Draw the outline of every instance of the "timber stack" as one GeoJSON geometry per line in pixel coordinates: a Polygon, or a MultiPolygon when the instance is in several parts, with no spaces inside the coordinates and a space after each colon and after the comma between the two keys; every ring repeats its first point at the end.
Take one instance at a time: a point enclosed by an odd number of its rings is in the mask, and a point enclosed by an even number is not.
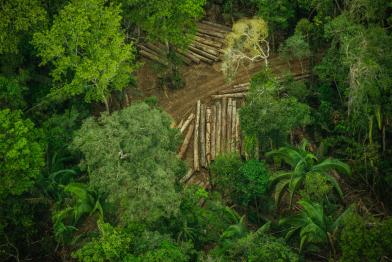
{"type": "MultiPolygon", "coordinates": [[[[187,50],[183,50],[177,49],[177,54],[186,65],[198,64],[201,63],[212,64],[221,60],[221,56],[223,53],[223,49],[226,35],[232,30],[229,27],[208,21],[202,21],[197,24],[197,31],[193,41],[189,46],[187,50]]],[[[143,57],[166,66],[168,64],[165,57],[165,51],[167,48],[163,44],[157,43],[154,44],[150,43],[145,43],[141,44],[138,44],[139,54],[143,57]]]]}
{"type": "Polygon", "coordinates": [[[204,104],[199,100],[196,105],[195,112],[192,112],[177,125],[183,135],[184,139],[177,156],[185,160],[188,147],[193,135],[193,173],[199,171],[203,168],[207,168],[216,157],[221,154],[231,152],[239,154],[244,153],[242,149],[242,137],[240,129],[239,114],[239,110],[243,102],[243,97],[232,97],[228,95],[215,100],[213,95],[212,103],[204,104]]]}

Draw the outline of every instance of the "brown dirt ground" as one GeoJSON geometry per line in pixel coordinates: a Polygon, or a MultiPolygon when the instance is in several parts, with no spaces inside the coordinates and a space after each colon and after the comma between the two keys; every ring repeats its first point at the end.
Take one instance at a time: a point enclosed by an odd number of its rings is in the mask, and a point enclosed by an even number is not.
{"type": "MultiPolygon", "coordinates": [[[[156,72],[153,65],[150,61],[145,60],[145,62],[138,72],[137,76],[139,88],[142,92],[144,96],[157,96],[159,105],[173,117],[176,122],[178,122],[185,117],[193,108],[199,99],[204,103],[208,103],[211,95],[216,94],[221,90],[226,89],[232,85],[248,82],[253,74],[261,70],[264,66],[264,62],[255,63],[245,66],[240,67],[237,76],[231,85],[227,83],[220,69],[220,62],[213,65],[202,64],[184,67],[182,71],[185,82],[185,87],[177,90],[165,90],[158,88],[157,83],[156,72]]],[[[269,59],[269,65],[274,73],[278,75],[288,71],[289,69],[287,63],[275,56],[269,59]]],[[[291,70],[293,72],[300,72],[300,67],[298,63],[293,63],[291,70]]]]}

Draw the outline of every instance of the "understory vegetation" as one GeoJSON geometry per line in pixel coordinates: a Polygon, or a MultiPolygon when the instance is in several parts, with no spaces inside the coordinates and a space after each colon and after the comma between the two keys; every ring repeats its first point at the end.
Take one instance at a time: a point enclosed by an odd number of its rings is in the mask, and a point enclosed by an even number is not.
{"type": "Polygon", "coordinates": [[[2,0],[0,4],[0,261],[338,261],[392,261],[392,3],[386,0],[58,0],[2,0]],[[262,62],[259,71],[252,76],[244,104],[239,111],[244,154],[228,153],[217,156],[208,169],[210,188],[180,182],[188,170],[187,163],[176,156],[183,134],[172,125],[173,118],[161,108],[155,97],[128,98],[130,93],[137,93],[137,72],[144,65],[136,47],[141,40],[160,42],[165,47],[166,63],[157,74],[163,85],[173,88],[184,87],[180,68],[184,65],[176,52],[189,46],[196,34],[197,21],[213,17],[221,24],[235,24],[228,38],[221,68],[229,82],[233,80],[241,63],[262,62]],[[287,71],[277,75],[268,61],[271,55],[279,57],[287,71]],[[298,71],[309,77],[296,80],[298,71]]]}

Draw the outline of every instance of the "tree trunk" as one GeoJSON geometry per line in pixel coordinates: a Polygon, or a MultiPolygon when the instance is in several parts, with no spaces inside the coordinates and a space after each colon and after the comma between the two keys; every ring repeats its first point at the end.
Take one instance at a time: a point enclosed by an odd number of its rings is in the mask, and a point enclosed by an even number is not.
{"type": "Polygon", "coordinates": [[[182,159],[185,155],[190,141],[194,131],[194,124],[191,124],[185,137],[183,144],[181,146],[178,156],[182,159]]]}
{"type": "Polygon", "coordinates": [[[236,116],[237,112],[236,107],[236,102],[234,99],[232,102],[232,122],[231,127],[232,125],[231,135],[231,139],[230,144],[231,148],[231,152],[235,152],[236,148],[236,122],[237,118],[236,116]]]}
{"type": "Polygon", "coordinates": [[[227,127],[226,134],[227,132],[226,146],[226,150],[227,152],[231,152],[231,143],[232,135],[231,137],[232,131],[232,127],[231,129],[232,123],[232,102],[233,102],[231,98],[228,99],[227,114],[227,127]]]}
{"type": "Polygon", "coordinates": [[[193,119],[194,119],[195,116],[192,112],[187,119],[183,124],[180,129],[180,132],[183,133],[190,124],[193,119]]]}
{"type": "Polygon", "coordinates": [[[200,105],[200,100],[197,101],[196,114],[195,128],[194,137],[194,170],[196,171],[200,171],[199,152],[199,133],[200,113],[200,109],[201,103],[200,105]]]}
{"type": "Polygon", "coordinates": [[[213,105],[212,110],[211,127],[211,160],[214,160],[216,155],[216,125],[217,119],[216,121],[217,115],[217,109],[216,105],[213,105]]]}
{"type": "Polygon", "coordinates": [[[239,114],[237,110],[236,119],[236,126],[235,139],[236,149],[239,155],[241,155],[241,149],[240,132],[240,123],[239,114]]]}
{"type": "Polygon", "coordinates": [[[221,132],[222,136],[221,141],[221,153],[227,152],[226,151],[226,143],[227,125],[227,99],[225,98],[223,98],[222,103],[222,117],[221,115],[222,121],[222,127],[221,132]]]}
{"type": "Polygon", "coordinates": [[[192,176],[194,173],[195,172],[191,169],[189,169],[186,175],[182,178],[181,178],[180,182],[182,183],[186,183],[192,176]]]}
{"type": "Polygon", "coordinates": [[[212,99],[229,98],[229,99],[234,98],[244,98],[246,95],[246,93],[230,93],[230,94],[214,95],[211,96],[212,99]]]}
{"type": "Polygon", "coordinates": [[[204,105],[201,106],[200,125],[200,151],[201,157],[200,155],[201,165],[203,167],[207,167],[206,158],[206,116],[206,106],[204,105]]]}
{"type": "Polygon", "coordinates": [[[212,115],[211,108],[207,108],[206,111],[206,152],[207,164],[208,166],[211,162],[212,157],[211,154],[211,127],[212,115]]]}
{"type": "Polygon", "coordinates": [[[222,120],[221,115],[222,117],[222,109],[221,104],[220,102],[216,102],[217,114],[216,131],[215,139],[216,141],[216,149],[215,157],[221,153],[221,140],[222,120]]]}

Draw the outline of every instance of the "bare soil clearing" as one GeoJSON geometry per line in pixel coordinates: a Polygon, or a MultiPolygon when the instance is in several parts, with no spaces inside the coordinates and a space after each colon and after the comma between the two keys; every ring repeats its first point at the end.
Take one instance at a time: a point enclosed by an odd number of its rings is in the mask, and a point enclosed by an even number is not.
{"type": "MultiPolygon", "coordinates": [[[[152,62],[145,60],[145,64],[140,69],[137,76],[138,78],[139,88],[142,92],[144,96],[157,96],[159,105],[173,117],[177,123],[182,119],[195,107],[197,100],[201,100],[203,103],[207,103],[211,99],[211,95],[217,94],[220,90],[224,90],[233,85],[248,82],[253,74],[259,71],[265,66],[263,62],[256,63],[246,66],[240,67],[236,79],[230,84],[227,83],[220,69],[220,62],[213,65],[200,64],[189,66],[184,66],[183,71],[183,76],[186,84],[184,88],[176,90],[158,88],[156,73],[152,62]]],[[[269,66],[276,75],[279,75],[289,71],[287,63],[275,56],[269,59],[269,66]]],[[[299,63],[293,63],[290,70],[294,73],[302,72],[299,63]]]]}

